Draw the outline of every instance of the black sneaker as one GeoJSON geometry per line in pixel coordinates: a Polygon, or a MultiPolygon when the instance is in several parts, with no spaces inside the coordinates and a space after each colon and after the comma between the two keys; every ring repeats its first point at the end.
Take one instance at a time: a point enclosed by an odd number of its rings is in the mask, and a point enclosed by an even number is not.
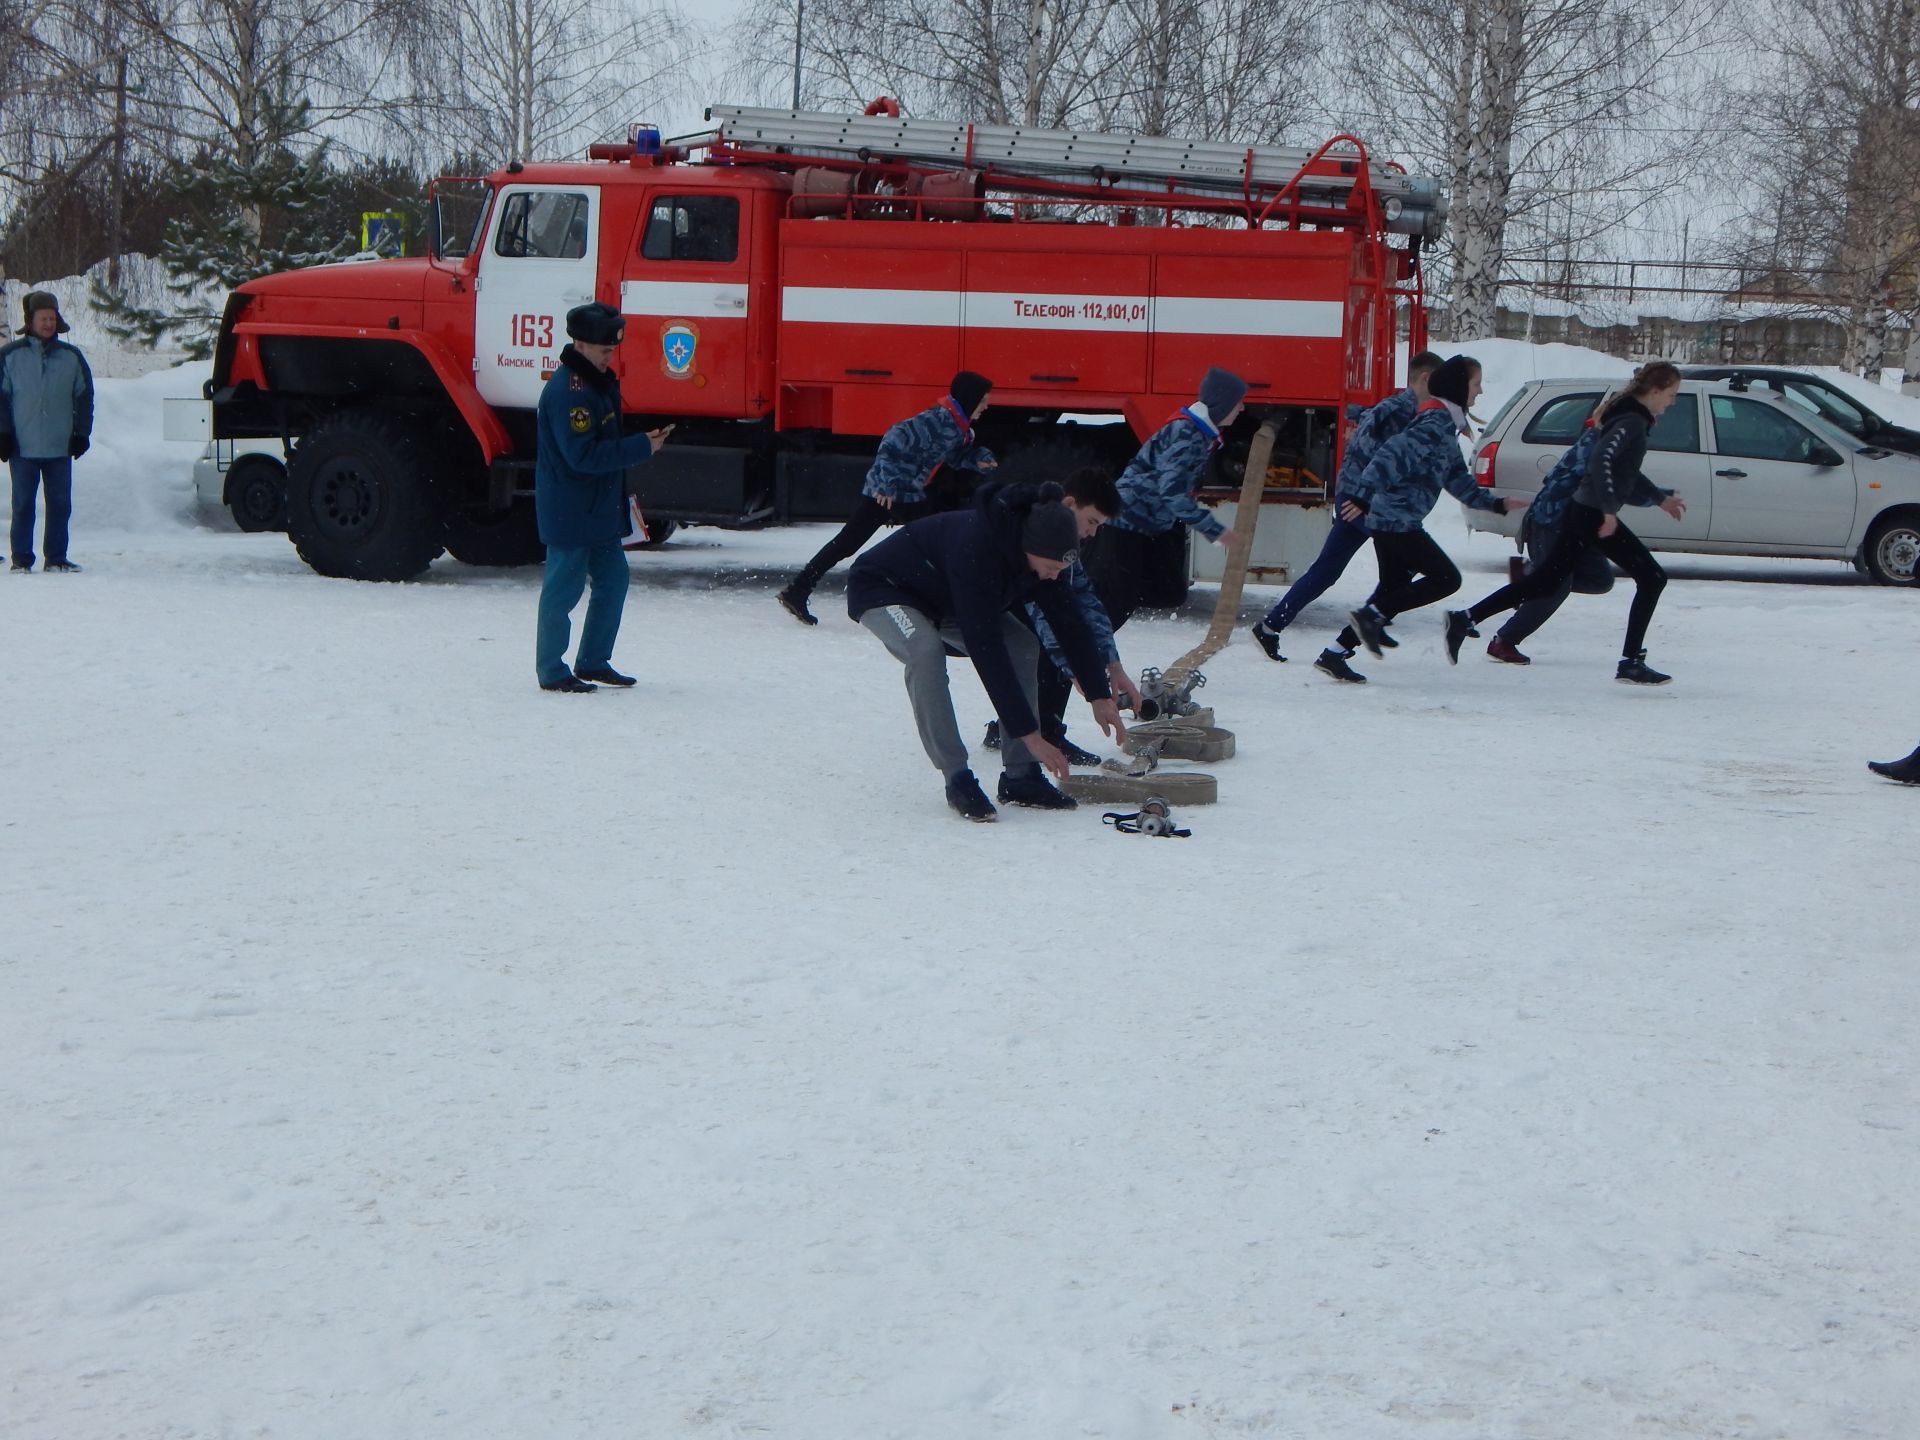
{"type": "Polygon", "coordinates": [[[1385,620],[1370,604],[1350,612],[1348,618],[1355,633],[1370,653],[1377,657],[1382,655],[1384,648],[1390,648],[1385,632],[1385,620]]]}
{"type": "Polygon", "coordinates": [[[32,567],[32,563],[13,560],[10,568],[12,573],[31,573],[32,567]]]}
{"type": "Polygon", "coordinates": [[[1673,677],[1653,669],[1645,663],[1646,651],[1643,649],[1619,662],[1616,672],[1616,681],[1645,685],[1662,685],[1670,682],[1673,677]]]}
{"type": "Polygon", "coordinates": [[[578,680],[616,688],[629,688],[636,684],[636,680],[607,666],[582,669],[575,671],[578,680]]]}
{"type": "Polygon", "coordinates": [[[1250,632],[1257,643],[1270,660],[1284,664],[1288,658],[1279,652],[1279,632],[1270,630],[1262,620],[1251,627],[1250,632]]]}
{"type": "Polygon", "coordinates": [[[1366,677],[1352,668],[1345,657],[1333,650],[1324,650],[1313,663],[1313,667],[1337,680],[1353,684],[1366,684],[1366,677]]]}
{"type": "Polygon", "coordinates": [[[563,678],[553,682],[541,682],[540,687],[543,691],[574,694],[594,693],[598,687],[584,681],[570,673],[563,678]]]}
{"type": "Polygon", "coordinates": [[[810,611],[807,604],[807,594],[789,587],[781,590],[776,597],[780,605],[797,620],[806,625],[812,626],[818,624],[818,620],[810,611]]]}
{"type": "Polygon", "coordinates": [[[1467,638],[1477,638],[1479,633],[1467,611],[1448,611],[1445,616],[1444,629],[1445,644],[1450,663],[1457,665],[1459,652],[1467,638]]]}
{"type": "Polygon", "coordinates": [[[1003,772],[998,783],[997,796],[1002,803],[1010,803],[1032,808],[1059,810],[1070,810],[1077,807],[1077,801],[1056,788],[1036,766],[1017,777],[1009,772],[1003,772]]]}
{"type": "Polygon", "coordinates": [[[1867,762],[1870,771],[1904,784],[1920,785],[1920,747],[1901,760],[1886,762],[1867,762]]]}
{"type": "Polygon", "coordinates": [[[981,823],[992,822],[997,819],[997,812],[980,787],[976,778],[970,770],[964,770],[947,780],[945,793],[948,804],[965,819],[981,823]]]}
{"type": "Polygon", "coordinates": [[[1071,766],[1096,767],[1103,763],[1104,758],[1077,745],[1064,735],[1055,739],[1054,744],[1071,766]]]}
{"type": "Polygon", "coordinates": [[[985,748],[995,751],[999,750],[1001,745],[1000,723],[996,720],[990,720],[987,724],[983,742],[985,748]]]}
{"type": "Polygon", "coordinates": [[[48,560],[43,565],[43,573],[81,573],[82,567],[68,560],[63,559],[59,560],[48,560]]]}
{"type": "Polygon", "coordinates": [[[1389,617],[1383,616],[1381,620],[1381,628],[1377,637],[1380,645],[1385,649],[1391,649],[1398,648],[1399,643],[1386,627],[1392,623],[1395,617],[1389,617]]]}

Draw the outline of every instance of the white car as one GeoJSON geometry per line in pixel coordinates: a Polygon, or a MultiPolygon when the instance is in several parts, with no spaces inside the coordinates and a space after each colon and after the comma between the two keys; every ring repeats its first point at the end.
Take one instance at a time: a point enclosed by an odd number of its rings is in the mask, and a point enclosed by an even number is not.
{"type": "Polygon", "coordinates": [[[208,510],[226,508],[239,528],[248,532],[275,531],[286,529],[286,470],[280,442],[271,440],[214,441],[195,463],[193,472],[197,504],[208,510]]]}
{"type": "MultiPolygon", "coordinates": [[[[1624,518],[1653,551],[1830,558],[1850,561],[1881,583],[1914,586],[1920,573],[1920,458],[1873,447],[1767,390],[1748,388],[1739,380],[1686,379],[1676,400],[1650,432],[1644,471],[1657,486],[1676,491],[1688,507],[1680,522],[1654,510],[1632,510],[1624,518]]],[[[1501,496],[1530,496],[1568,448],[1603,395],[1618,383],[1598,379],[1529,381],[1498,411],[1482,435],[1473,465],[1476,481],[1501,496]]],[[[1467,509],[1468,527],[1518,537],[1519,517],[1467,509]]]]}

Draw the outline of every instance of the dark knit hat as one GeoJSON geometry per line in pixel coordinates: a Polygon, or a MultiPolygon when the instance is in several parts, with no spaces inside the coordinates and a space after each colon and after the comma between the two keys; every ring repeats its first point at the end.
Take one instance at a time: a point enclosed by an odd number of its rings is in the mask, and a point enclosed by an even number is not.
{"type": "Polygon", "coordinates": [[[1464,411],[1467,407],[1470,384],[1473,376],[1480,368],[1479,363],[1471,357],[1463,354],[1456,354],[1445,361],[1434,371],[1428,383],[1429,394],[1434,398],[1451,402],[1464,411]]]}
{"type": "Polygon", "coordinates": [[[1210,368],[1200,384],[1198,398],[1206,407],[1209,418],[1217,425],[1223,423],[1229,412],[1245,398],[1248,386],[1237,375],[1222,369],[1210,368]]]}
{"type": "Polygon", "coordinates": [[[618,309],[605,303],[596,302],[572,308],[567,315],[567,334],[572,339],[590,344],[603,345],[617,345],[621,341],[625,326],[624,317],[618,309]]]}
{"type": "Polygon", "coordinates": [[[992,388],[992,381],[976,372],[960,371],[954,377],[950,386],[950,395],[963,414],[971,417],[978,406],[992,388]]]}
{"type": "Polygon", "coordinates": [[[1056,482],[1041,485],[1038,498],[1029,511],[1022,525],[1021,539],[1023,550],[1028,554],[1055,561],[1069,561],[1076,558],[1079,541],[1078,520],[1061,501],[1064,491],[1056,482]]]}
{"type": "Polygon", "coordinates": [[[52,310],[57,318],[56,333],[69,333],[70,327],[60,314],[57,298],[52,292],[38,290],[27,293],[23,298],[24,328],[30,328],[35,314],[43,310],[52,310]]]}

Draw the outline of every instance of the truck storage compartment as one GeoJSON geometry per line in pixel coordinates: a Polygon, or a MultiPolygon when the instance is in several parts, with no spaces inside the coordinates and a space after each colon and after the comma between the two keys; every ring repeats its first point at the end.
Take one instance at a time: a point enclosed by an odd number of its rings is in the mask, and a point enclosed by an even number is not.
{"type": "Polygon", "coordinates": [[[681,521],[722,525],[753,524],[772,517],[772,508],[756,475],[752,451],[743,447],[666,446],[648,462],[627,471],[627,488],[637,497],[642,511],[651,517],[655,512],[681,521]]]}

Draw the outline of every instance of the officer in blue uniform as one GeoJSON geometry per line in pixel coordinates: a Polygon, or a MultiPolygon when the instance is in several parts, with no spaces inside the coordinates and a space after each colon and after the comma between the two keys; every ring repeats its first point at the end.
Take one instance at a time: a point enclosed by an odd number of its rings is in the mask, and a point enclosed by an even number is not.
{"type": "Polygon", "coordinates": [[[673,426],[630,436],[622,432],[618,378],[608,368],[624,332],[624,317],[612,306],[595,302],[568,311],[566,332],[571,339],[538,404],[535,492],[538,527],[547,554],[537,627],[536,674],[543,691],[591,694],[599,685],[630,687],[636,682],[610,665],[630,578],[622,543],[628,528],[625,471],[648,460],[665,441],[673,426]],[[571,612],[591,581],[591,593],[574,666],[566,665],[571,612]]]}

